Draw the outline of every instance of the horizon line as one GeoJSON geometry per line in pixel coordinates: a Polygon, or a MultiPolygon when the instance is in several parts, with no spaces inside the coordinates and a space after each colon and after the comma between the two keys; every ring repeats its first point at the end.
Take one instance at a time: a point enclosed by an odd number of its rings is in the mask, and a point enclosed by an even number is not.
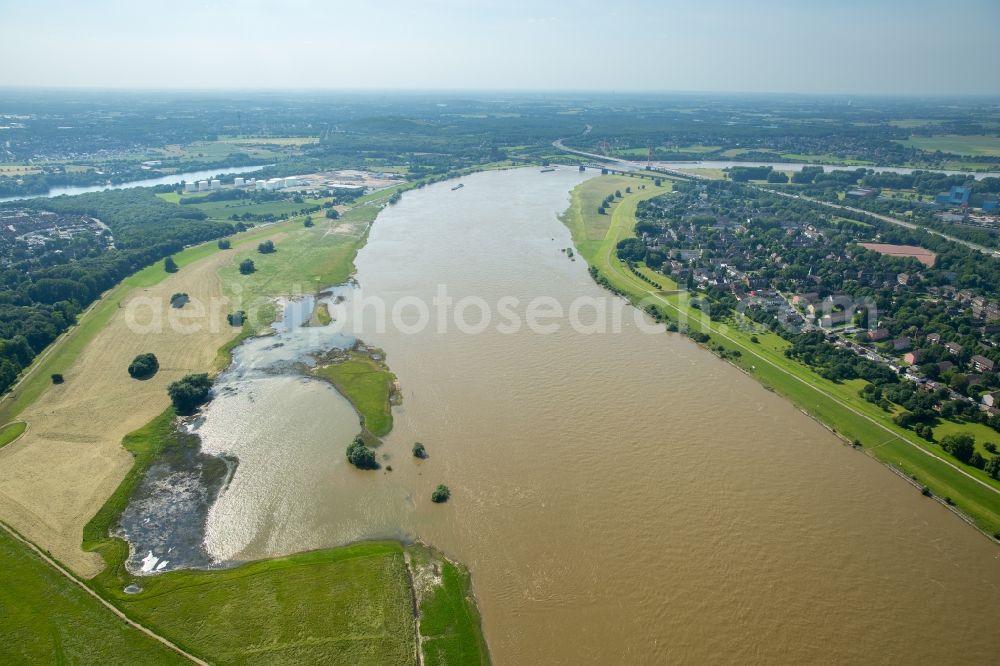
{"type": "Polygon", "coordinates": [[[58,93],[65,92],[118,93],[182,93],[226,95],[235,93],[268,94],[296,93],[359,94],[507,94],[530,95],[547,94],[615,96],[620,95],[643,96],[691,96],[695,95],[718,96],[776,96],[828,98],[841,97],[880,99],[967,99],[1000,101],[1000,92],[988,93],[930,93],[816,92],[729,90],[637,89],[530,88],[480,87],[459,88],[443,87],[276,87],[199,87],[165,86],[154,87],[134,86],[0,84],[0,91],[58,93]]]}

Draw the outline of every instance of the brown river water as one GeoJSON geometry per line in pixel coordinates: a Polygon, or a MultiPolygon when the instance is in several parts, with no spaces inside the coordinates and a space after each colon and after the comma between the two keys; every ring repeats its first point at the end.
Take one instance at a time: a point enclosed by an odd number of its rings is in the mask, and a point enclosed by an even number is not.
{"type": "MultiPolygon", "coordinates": [[[[436,319],[422,332],[378,331],[374,316],[356,318],[363,341],[383,349],[404,393],[393,431],[378,452],[394,471],[360,472],[348,467],[343,452],[358,424],[345,400],[323,383],[246,369],[267,364],[267,354],[298,353],[295,341],[258,343],[240,352],[226,391],[209,406],[200,432],[207,452],[235,454],[240,466],[209,514],[205,547],[217,560],[259,557],[377,537],[417,536],[469,566],[493,660],[498,664],[737,663],[994,663],[1000,646],[1000,548],[873,460],[846,447],[828,431],[736,369],[677,334],[647,333],[627,307],[620,333],[575,332],[564,319],[555,333],[501,332],[496,307],[492,323],[482,333],[438,332],[436,319]],[[451,486],[451,502],[434,506],[428,496],[439,482],[451,486]],[[415,440],[426,444],[430,459],[415,461],[409,450],[415,440]]],[[[458,191],[446,182],[411,192],[381,214],[356,262],[358,284],[346,304],[377,295],[391,305],[406,296],[430,302],[443,284],[452,297],[479,296],[491,305],[510,295],[525,304],[536,296],[551,296],[566,307],[580,296],[616,302],[590,279],[584,262],[561,251],[572,243],[557,215],[568,206],[570,190],[590,174],[525,170],[470,175],[458,191]]],[[[302,348],[328,345],[334,334],[324,329],[301,329],[302,348]]],[[[466,321],[478,322],[477,309],[468,308],[466,321]]]]}

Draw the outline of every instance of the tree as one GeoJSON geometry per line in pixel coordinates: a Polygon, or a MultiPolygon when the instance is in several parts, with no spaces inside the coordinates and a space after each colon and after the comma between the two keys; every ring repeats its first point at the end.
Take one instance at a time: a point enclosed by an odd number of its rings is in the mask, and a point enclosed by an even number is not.
{"type": "Polygon", "coordinates": [[[231,241],[228,239],[220,239],[217,244],[220,250],[225,250],[230,249],[231,245],[231,241]]]}
{"type": "Polygon", "coordinates": [[[898,426],[905,428],[909,428],[914,425],[915,421],[914,414],[908,411],[903,411],[894,417],[893,420],[898,426]]]}
{"type": "Polygon", "coordinates": [[[244,310],[239,310],[232,313],[227,314],[227,322],[232,326],[242,326],[244,322],[246,314],[244,310]]]}
{"type": "Polygon", "coordinates": [[[644,243],[641,239],[635,238],[627,238],[618,242],[616,250],[618,258],[624,261],[640,261],[644,259],[646,254],[646,248],[644,243]]]}
{"type": "Polygon", "coordinates": [[[349,462],[359,469],[366,470],[371,470],[378,469],[379,465],[377,461],[373,450],[366,446],[362,438],[358,435],[347,448],[346,454],[349,462]]]}
{"type": "Polygon", "coordinates": [[[173,273],[178,272],[179,268],[172,256],[167,256],[164,261],[164,270],[168,273],[173,273]]]}
{"type": "Polygon", "coordinates": [[[180,293],[175,293],[171,296],[170,303],[173,308],[183,308],[190,300],[190,299],[187,293],[179,292],[180,293]]]}
{"type": "Polygon", "coordinates": [[[132,378],[141,380],[150,378],[159,370],[158,358],[152,353],[144,353],[136,356],[128,367],[128,373],[132,378]]]}
{"type": "Polygon", "coordinates": [[[1000,480],[1000,457],[996,456],[993,456],[985,462],[984,471],[992,478],[1000,480]]]}
{"type": "Polygon", "coordinates": [[[314,226],[314,224],[313,220],[311,216],[306,216],[303,223],[305,228],[310,228],[314,226]]]}
{"type": "Polygon", "coordinates": [[[272,253],[276,251],[274,244],[272,240],[267,240],[258,244],[258,252],[262,254],[267,254],[272,253]]]}
{"type": "Polygon", "coordinates": [[[208,399],[211,387],[211,382],[206,373],[190,374],[175,382],[171,383],[168,387],[168,393],[177,413],[183,415],[191,414],[196,408],[208,399]]]}
{"type": "Polygon", "coordinates": [[[64,381],[64,376],[59,373],[55,373],[51,375],[51,380],[53,384],[62,384],[64,381]]]}
{"type": "Polygon", "coordinates": [[[437,503],[442,503],[447,502],[450,498],[450,489],[445,485],[439,484],[432,493],[431,498],[432,502],[437,503]]]}
{"type": "Polygon", "coordinates": [[[946,436],[941,439],[941,447],[957,459],[965,463],[970,463],[972,457],[975,452],[975,441],[974,437],[966,433],[954,433],[946,436]]]}
{"type": "Polygon", "coordinates": [[[247,258],[242,261],[239,265],[239,270],[242,275],[247,275],[251,274],[255,272],[255,267],[254,263],[251,259],[247,258]]]}
{"type": "Polygon", "coordinates": [[[326,218],[331,219],[339,219],[340,215],[336,209],[330,208],[325,213],[326,218]]]}
{"type": "Polygon", "coordinates": [[[428,457],[426,450],[423,444],[417,441],[413,446],[412,450],[413,456],[417,458],[424,459],[428,457]]]}

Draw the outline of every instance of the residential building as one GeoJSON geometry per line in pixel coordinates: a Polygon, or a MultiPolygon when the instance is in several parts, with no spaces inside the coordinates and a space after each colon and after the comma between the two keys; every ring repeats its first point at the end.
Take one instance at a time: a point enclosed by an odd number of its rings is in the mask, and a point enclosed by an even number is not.
{"type": "Polygon", "coordinates": [[[885,340],[890,337],[890,333],[888,329],[882,328],[872,330],[868,331],[867,336],[870,341],[876,341],[874,342],[885,340]]]}
{"type": "Polygon", "coordinates": [[[825,328],[831,328],[838,325],[843,324],[849,321],[851,317],[850,313],[846,311],[826,313],[820,317],[819,322],[820,327],[825,328]]]}
{"type": "Polygon", "coordinates": [[[970,360],[973,368],[978,372],[993,372],[995,369],[995,363],[990,359],[980,355],[973,355],[970,360]]]}
{"type": "Polygon", "coordinates": [[[819,300],[819,294],[816,292],[810,292],[806,293],[793,295],[792,302],[793,305],[803,307],[811,304],[819,300]]]}

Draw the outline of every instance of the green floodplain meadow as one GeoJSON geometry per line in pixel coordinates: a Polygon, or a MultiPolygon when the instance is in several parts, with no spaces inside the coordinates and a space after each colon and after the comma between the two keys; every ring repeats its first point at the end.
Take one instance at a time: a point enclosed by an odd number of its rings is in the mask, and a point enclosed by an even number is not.
{"type": "MultiPolygon", "coordinates": [[[[135,459],[134,467],[84,530],[83,548],[100,553],[108,566],[86,585],[135,621],[208,663],[287,664],[314,663],[359,664],[486,664],[490,661],[467,569],[421,543],[367,542],[242,564],[226,569],[172,571],[154,576],[135,577],[124,568],[129,546],[109,532],[150,464],[178,439],[172,407],[122,442],[135,459]],[[414,583],[416,568],[437,571],[433,584],[418,590],[414,583]],[[142,589],[137,594],[123,591],[131,584],[142,589]]],[[[189,660],[128,625],[5,530],[0,530],[0,565],[7,573],[0,597],[0,627],[11,640],[0,642],[0,662],[12,663],[56,661],[66,663],[177,663],[189,660]]],[[[181,270],[218,252],[233,252],[236,259],[219,272],[226,293],[240,306],[259,308],[260,318],[247,322],[219,352],[216,371],[228,364],[230,351],[242,340],[263,330],[275,315],[274,297],[318,290],[345,281],[353,270],[353,259],[366,238],[369,225],[398,187],[361,197],[339,220],[323,219],[306,228],[303,215],[232,236],[232,249],[220,249],[215,241],[188,248],[173,256],[181,270]],[[248,276],[240,275],[235,266],[243,256],[254,259],[257,271],[248,276]],[[257,242],[272,238],[278,251],[264,256],[256,251],[257,242]],[[326,233],[336,224],[342,233],[326,233]]],[[[25,374],[22,382],[0,406],[0,416],[7,424],[0,432],[0,442],[10,442],[23,432],[25,424],[12,420],[50,385],[50,374],[66,370],[112,315],[131,289],[153,286],[167,276],[161,261],[133,274],[95,303],[25,374]]],[[[390,393],[394,377],[383,364],[352,357],[328,377],[357,409],[367,429],[378,437],[392,430],[390,393]]]]}

